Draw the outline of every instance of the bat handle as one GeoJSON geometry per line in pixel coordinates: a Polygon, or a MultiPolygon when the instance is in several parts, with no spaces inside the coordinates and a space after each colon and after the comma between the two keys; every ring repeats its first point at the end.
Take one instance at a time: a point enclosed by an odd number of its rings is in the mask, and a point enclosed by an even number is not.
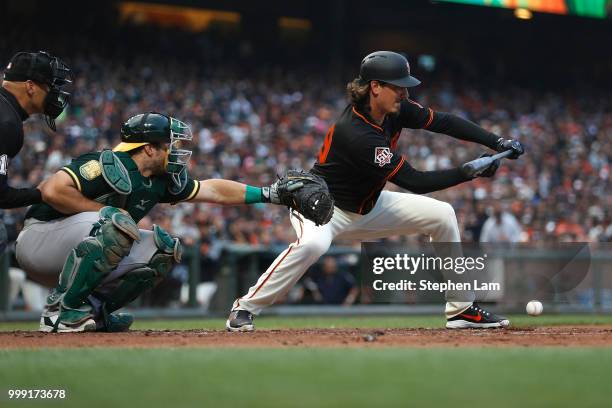
{"type": "Polygon", "coordinates": [[[474,177],[477,172],[476,166],[473,163],[469,162],[462,165],[462,172],[469,177],[474,177]]]}
{"type": "Polygon", "coordinates": [[[513,152],[513,150],[508,150],[503,152],[496,154],[492,156],[484,157],[471,161],[462,165],[462,169],[463,173],[469,177],[474,177],[480,172],[486,169],[492,163],[497,160],[510,156],[513,152]]]}
{"type": "Polygon", "coordinates": [[[514,151],[511,149],[510,149],[492,156],[491,157],[495,160],[505,158],[511,155],[514,151]]]}

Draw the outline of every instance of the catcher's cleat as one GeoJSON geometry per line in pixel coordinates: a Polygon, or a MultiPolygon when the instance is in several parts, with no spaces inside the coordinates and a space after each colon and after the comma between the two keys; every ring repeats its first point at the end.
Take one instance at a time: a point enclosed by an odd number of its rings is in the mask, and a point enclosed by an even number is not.
{"type": "Polygon", "coordinates": [[[55,305],[55,307],[46,305],[43,311],[40,318],[39,331],[42,332],[53,332],[55,328],[55,325],[59,317],[59,305],[55,305]]]}
{"type": "Polygon", "coordinates": [[[111,314],[106,314],[101,318],[96,321],[97,326],[95,331],[108,332],[127,332],[133,323],[134,319],[133,315],[128,313],[115,313],[111,314]]]}
{"type": "Polygon", "coordinates": [[[448,319],[447,318],[446,328],[451,329],[478,328],[504,328],[510,325],[509,319],[488,312],[481,308],[477,303],[473,303],[470,307],[461,313],[448,319]]]}
{"type": "Polygon", "coordinates": [[[228,331],[235,332],[239,332],[254,331],[255,329],[253,322],[254,315],[248,311],[244,310],[237,310],[231,312],[226,322],[226,327],[228,331]]]}
{"type": "Polygon", "coordinates": [[[69,308],[61,305],[59,309],[59,314],[54,324],[54,328],[52,331],[60,333],[81,332],[96,331],[96,323],[91,312],[91,306],[85,305],[78,309],[69,308]]]}

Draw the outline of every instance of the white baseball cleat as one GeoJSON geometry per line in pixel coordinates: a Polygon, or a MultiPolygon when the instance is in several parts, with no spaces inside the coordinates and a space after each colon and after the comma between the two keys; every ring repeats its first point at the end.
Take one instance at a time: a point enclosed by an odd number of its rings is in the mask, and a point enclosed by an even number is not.
{"type": "Polygon", "coordinates": [[[39,326],[39,332],[53,332],[58,318],[59,318],[59,309],[51,310],[45,307],[41,315],[39,326]]]}
{"type": "Polygon", "coordinates": [[[473,303],[470,307],[461,313],[448,319],[447,318],[446,328],[451,329],[480,328],[504,328],[509,327],[510,323],[508,319],[488,312],[480,307],[477,303],[473,303]]]}
{"type": "Polygon", "coordinates": [[[59,308],[52,310],[45,308],[42,313],[39,326],[39,331],[49,333],[51,332],[64,333],[83,332],[96,331],[97,324],[93,318],[87,316],[83,319],[72,322],[64,320],[65,321],[58,321],[60,314],[59,308]]]}

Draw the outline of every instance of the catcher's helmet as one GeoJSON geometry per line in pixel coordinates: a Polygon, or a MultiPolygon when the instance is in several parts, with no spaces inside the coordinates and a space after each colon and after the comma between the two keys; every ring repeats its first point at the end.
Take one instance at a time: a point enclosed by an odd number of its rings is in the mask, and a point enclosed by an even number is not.
{"type": "Polygon", "coordinates": [[[121,143],[114,148],[115,151],[129,151],[149,143],[171,143],[171,131],[170,126],[171,118],[163,114],[154,112],[148,112],[133,116],[124,123],[121,128],[121,143]]]}
{"type": "Polygon", "coordinates": [[[360,77],[363,81],[368,81],[377,80],[383,82],[392,84],[403,88],[418,86],[421,82],[410,74],[410,67],[408,61],[403,55],[389,51],[376,51],[366,56],[361,62],[360,77]]]}
{"type": "Polygon", "coordinates": [[[181,182],[180,180],[185,178],[187,165],[192,153],[191,150],[182,149],[181,143],[184,141],[192,141],[192,135],[190,127],[180,120],[155,112],[149,112],[136,115],[130,118],[122,125],[121,132],[121,142],[112,151],[127,152],[150,143],[169,143],[169,148],[166,166],[166,170],[172,177],[173,182],[180,186],[181,182]]]}

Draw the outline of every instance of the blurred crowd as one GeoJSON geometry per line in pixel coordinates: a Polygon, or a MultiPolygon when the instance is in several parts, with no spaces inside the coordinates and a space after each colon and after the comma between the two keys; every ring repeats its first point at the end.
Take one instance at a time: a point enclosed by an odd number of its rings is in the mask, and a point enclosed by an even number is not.
{"type": "MultiPolygon", "coordinates": [[[[170,114],[190,124],[194,135],[190,173],[196,179],[225,178],[255,185],[268,185],[287,168],[311,168],[325,134],[345,104],[344,83],[329,83],[323,73],[305,78],[298,73],[270,70],[243,77],[233,77],[218,66],[218,72],[203,74],[191,63],[159,62],[144,58],[137,68],[130,68],[102,58],[65,56],[78,74],[74,98],[66,115],[59,119],[57,132],[49,131],[39,119],[27,121],[24,150],[9,166],[12,185],[35,185],[75,157],[88,151],[114,146],[118,141],[121,122],[139,112],[154,110],[170,114]]],[[[563,95],[509,87],[487,92],[459,85],[460,81],[450,78],[423,84],[413,97],[421,104],[465,117],[500,135],[521,140],[528,152],[517,161],[505,160],[494,179],[478,179],[431,195],[454,205],[465,241],[479,241],[482,226],[496,211],[514,217],[522,229],[517,241],[528,242],[563,241],[609,241],[612,237],[610,179],[610,159],[612,155],[612,111],[609,98],[589,94],[563,95]]],[[[267,205],[226,207],[186,204],[159,206],[145,222],[161,223],[187,241],[196,240],[212,245],[217,241],[257,245],[281,245],[295,239],[284,208],[267,205]]],[[[405,130],[398,147],[414,168],[430,170],[455,166],[477,157],[486,148],[422,130],[405,130]]],[[[6,215],[18,229],[22,211],[11,211],[6,215]]]]}
{"type": "MultiPolygon", "coordinates": [[[[13,187],[35,185],[75,157],[86,152],[114,146],[118,142],[121,123],[134,114],[155,109],[190,123],[194,136],[190,175],[196,179],[226,178],[254,185],[268,185],[287,168],[311,168],[327,131],[346,104],[345,86],[356,74],[357,60],[342,79],[322,69],[275,67],[253,57],[246,39],[233,48],[233,58],[227,59],[222,46],[206,35],[181,37],[185,34],[160,31],[154,41],[143,42],[152,33],[144,29],[110,34],[97,48],[80,38],[70,48],[59,38],[57,49],[48,49],[64,58],[76,73],[76,89],[69,110],[59,118],[57,132],[50,131],[38,117],[25,123],[26,136],[23,150],[10,164],[10,180],[13,187]],[[197,45],[198,56],[185,53],[185,42],[197,45]],[[122,47],[115,48],[113,41],[122,41],[122,47]]],[[[612,154],[612,101],[605,90],[575,89],[556,91],[502,84],[491,87],[464,82],[461,74],[448,70],[427,72],[415,64],[413,73],[424,81],[410,96],[423,105],[465,117],[502,136],[518,139],[526,146],[526,154],[516,161],[504,160],[494,179],[479,179],[430,195],[454,205],[464,241],[480,241],[485,227],[487,240],[536,243],[612,241],[612,195],[610,191],[610,163],[612,154]]],[[[220,246],[227,243],[281,247],[295,239],[285,208],[264,204],[229,207],[184,203],[172,206],[159,206],[141,223],[145,226],[156,222],[182,238],[187,245],[197,243],[204,263],[218,260],[220,246]]],[[[424,171],[455,166],[479,156],[486,148],[422,130],[405,130],[397,146],[413,167],[424,171]]],[[[5,211],[5,221],[13,238],[20,231],[24,210],[5,211]]],[[[0,54],[6,62],[16,50],[9,46],[15,43],[9,34],[0,44],[0,54]]],[[[391,241],[411,243],[423,237],[390,237],[391,241]]],[[[36,43],[34,33],[22,43],[36,43]]]]}

